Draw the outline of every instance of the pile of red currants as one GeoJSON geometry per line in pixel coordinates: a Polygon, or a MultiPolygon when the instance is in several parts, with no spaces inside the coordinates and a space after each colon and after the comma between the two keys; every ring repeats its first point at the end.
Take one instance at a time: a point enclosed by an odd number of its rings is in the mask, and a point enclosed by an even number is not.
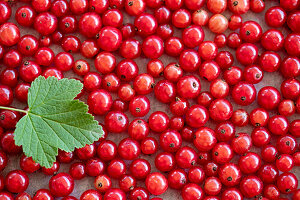
{"type": "Polygon", "coordinates": [[[45,77],[53,76],[57,78],[71,77],[82,81],[84,88],[78,97],[86,101],[92,114],[103,123],[104,136],[98,141],[69,153],[60,150],[56,161],[51,168],[44,168],[22,153],[22,148],[14,144],[14,129],[22,114],[16,111],[0,110],[0,171],[5,171],[10,155],[20,155],[20,169],[12,170],[0,176],[0,200],[52,200],[58,196],[66,200],[77,200],[74,196],[74,180],[80,180],[87,176],[94,177],[94,188],[81,193],[80,200],[161,200],[160,195],[166,199],[165,191],[169,188],[181,191],[180,199],[189,200],[240,200],[247,198],[262,200],[300,200],[300,190],[298,186],[300,158],[300,59],[300,0],[279,0],[275,2],[260,0],[68,0],[1,0],[0,8],[0,106],[21,105],[26,104],[28,91],[31,82],[41,75],[45,77]],[[26,193],[29,183],[28,174],[38,171],[51,177],[48,189],[40,189],[30,195],[26,193]],[[243,21],[243,16],[250,14],[264,15],[265,21],[243,21]],[[62,163],[70,163],[68,173],[59,171],[62,163]],[[271,82],[262,81],[267,76],[277,78],[271,82]],[[205,34],[214,36],[213,41],[205,40],[205,34]],[[208,86],[207,91],[203,91],[204,85],[208,86]],[[56,53],[59,46],[63,49],[56,53]]]}

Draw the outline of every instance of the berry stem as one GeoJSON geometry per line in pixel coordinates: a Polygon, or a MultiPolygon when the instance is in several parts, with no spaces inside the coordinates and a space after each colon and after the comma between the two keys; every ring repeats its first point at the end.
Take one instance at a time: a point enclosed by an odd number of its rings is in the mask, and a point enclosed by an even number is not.
{"type": "Polygon", "coordinates": [[[0,106],[0,109],[10,110],[19,112],[26,113],[27,115],[28,112],[24,110],[14,108],[8,107],[0,106]]]}

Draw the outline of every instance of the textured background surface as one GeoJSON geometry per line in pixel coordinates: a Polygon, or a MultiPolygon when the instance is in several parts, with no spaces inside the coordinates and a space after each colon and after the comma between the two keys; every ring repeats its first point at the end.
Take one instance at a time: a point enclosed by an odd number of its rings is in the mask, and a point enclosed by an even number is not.
{"type": "MultiPolygon", "coordinates": [[[[43,188],[48,188],[48,181],[51,177],[43,175],[40,171],[29,175],[30,179],[30,184],[27,192],[32,195],[33,195],[36,190],[43,188]]],[[[274,1],[266,0],[266,8],[264,12],[257,14],[249,12],[242,16],[244,21],[253,20],[259,23],[262,27],[263,31],[269,29],[265,23],[264,16],[265,11],[270,7],[278,5],[278,0],[274,1]]],[[[264,86],[268,85],[273,86],[279,89],[283,79],[279,72],[269,73],[265,72],[263,80],[260,83],[255,85],[257,91],[264,86]]],[[[75,188],[72,195],[78,198],[80,197],[81,193],[88,189],[92,189],[94,178],[92,177],[87,177],[82,180],[75,182],[75,188]]],[[[148,115],[143,118],[143,119],[147,120],[149,115],[153,112],[159,110],[165,112],[171,116],[168,106],[159,102],[155,101],[154,95],[153,93],[147,96],[151,102],[151,109],[148,115]]],[[[5,175],[9,171],[13,169],[19,168],[19,156],[10,157],[9,165],[2,174],[5,175]]],[[[175,200],[182,199],[179,191],[168,189],[166,193],[160,196],[164,199],[171,198],[175,200]]],[[[146,66],[149,59],[142,57],[135,60],[139,67],[140,73],[146,72],[146,66]]],[[[117,145],[123,138],[128,137],[128,133],[117,134],[108,134],[108,139],[113,140],[117,145]]],[[[241,108],[247,110],[249,114],[250,111],[258,106],[256,102],[246,107],[239,106],[233,103],[234,110],[241,108]]],[[[24,28],[21,27],[21,35],[32,34],[39,38],[38,33],[32,29],[24,28]]],[[[169,62],[178,62],[178,59],[164,55],[160,58],[166,66],[169,62]]],[[[209,31],[207,27],[203,27],[205,34],[205,40],[213,40],[214,34],[209,31]]],[[[251,133],[253,126],[249,125],[241,128],[237,128],[237,133],[242,132],[251,133]]],[[[209,83],[201,78],[202,91],[209,91],[209,83]]],[[[10,21],[15,22],[14,15],[16,9],[23,4],[21,3],[13,4],[13,13],[10,21]]],[[[128,16],[124,13],[124,24],[129,22],[133,23],[134,18],[128,16]]],[[[140,157],[147,159],[149,162],[153,163],[155,156],[156,155],[150,156],[141,155],[140,157]]],[[[62,51],[60,47],[56,45],[50,46],[56,54],[62,51]]],[[[68,171],[70,165],[62,164],[59,172],[68,171]]],[[[18,108],[24,108],[26,105],[20,103],[15,101],[12,105],[18,108]]],[[[210,121],[205,125],[214,129],[217,123],[210,121]]],[[[297,174],[299,181],[300,175],[300,169],[295,167],[292,171],[297,174]]],[[[96,71],[94,67],[92,58],[87,60],[91,65],[91,71],[96,71]]],[[[70,71],[64,74],[67,77],[78,77],[70,71]]],[[[78,52],[77,54],[73,54],[75,59],[85,59],[78,52]]],[[[300,118],[300,114],[288,118],[290,122],[295,119],[300,118]]],[[[175,36],[181,37],[181,30],[175,30],[175,36]]],[[[287,27],[279,29],[286,35],[288,31],[287,27]]],[[[228,19],[232,14],[227,11],[223,13],[228,19]]],[[[113,179],[113,187],[118,187],[118,182],[113,179]]],[[[77,36],[81,39],[82,43],[85,39],[77,33],[73,34],[77,36]]],[[[158,138],[158,134],[154,133],[150,133],[150,136],[158,138]]],[[[260,150],[254,147],[250,150],[260,153],[260,150]]],[[[99,122],[103,123],[103,117],[96,117],[99,122]]],[[[230,50],[234,55],[234,50],[227,48],[223,48],[219,50],[230,50]]],[[[244,67],[235,61],[234,65],[239,66],[243,69],[244,67]]],[[[287,55],[283,52],[280,53],[282,59],[287,55]]],[[[137,185],[144,187],[144,183],[140,181],[137,185]]],[[[6,67],[0,64],[0,72],[6,67]]],[[[118,61],[122,60],[121,56],[116,55],[118,61]]],[[[152,165],[152,172],[157,170],[153,164],[152,165]]],[[[129,119],[132,120],[132,116],[127,112],[129,119]]],[[[86,94],[81,100],[86,101],[86,94]]],[[[239,157],[235,157],[232,162],[235,162],[239,157]]],[[[225,34],[227,35],[231,32],[226,30],[225,34]]],[[[257,44],[260,49],[260,54],[262,51],[261,46],[257,44]]],[[[271,111],[270,115],[272,116],[276,113],[271,111]]],[[[147,12],[152,13],[153,11],[147,9],[147,12]]],[[[140,37],[135,37],[140,41],[142,41],[140,37]]],[[[24,60],[29,60],[33,58],[24,58],[24,60]]],[[[191,104],[195,104],[195,101],[190,101],[191,104]]],[[[185,143],[182,145],[189,145],[191,144],[185,143]]],[[[161,79],[157,79],[155,81],[157,82],[161,79]]],[[[117,96],[113,94],[113,98],[117,96]]],[[[128,166],[131,162],[127,162],[128,166]]],[[[271,141],[274,142],[274,137],[271,141]]],[[[228,99],[232,101],[229,96],[228,99]]]]}

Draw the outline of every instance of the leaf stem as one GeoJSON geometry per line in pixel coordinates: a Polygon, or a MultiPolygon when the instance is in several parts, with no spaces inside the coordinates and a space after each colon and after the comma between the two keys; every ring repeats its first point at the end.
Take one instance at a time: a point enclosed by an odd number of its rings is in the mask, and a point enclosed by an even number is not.
{"type": "Polygon", "coordinates": [[[26,113],[27,115],[28,112],[24,110],[14,108],[10,107],[0,106],[0,109],[10,110],[19,112],[26,113]]]}

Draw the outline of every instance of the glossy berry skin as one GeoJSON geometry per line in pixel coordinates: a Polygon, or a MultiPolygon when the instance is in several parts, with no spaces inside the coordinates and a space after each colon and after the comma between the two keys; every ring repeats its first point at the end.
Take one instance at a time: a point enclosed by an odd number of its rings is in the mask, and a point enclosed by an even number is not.
{"type": "Polygon", "coordinates": [[[137,94],[145,95],[151,93],[154,86],[155,85],[153,77],[145,73],[139,75],[134,79],[133,86],[137,94]]]}
{"type": "Polygon", "coordinates": [[[215,97],[216,99],[221,98],[225,98],[229,93],[229,86],[226,81],[219,79],[215,79],[215,80],[211,82],[210,87],[210,92],[214,98],[215,97]]]}
{"type": "Polygon", "coordinates": [[[231,104],[228,100],[224,99],[217,99],[212,102],[209,107],[209,115],[213,120],[218,121],[225,121],[229,119],[232,115],[233,111],[232,109],[233,109],[231,104]]]}
{"type": "Polygon", "coordinates": [[[214,177],[209,177],[205,180],[204,185],[204,192],[208,195],[218,195],[220,192],[222,188],[222,185],[219,179],[220,178],[214,177]]]}
{"type": "Polygon", "coordinates": [[[0,81],[1,83],[10,87],[15,87],[18,81],[18,72],[14,69],[7,69],[3,71],[2,72],[0,75],[0,81]]]}
{"type": "Polygon", "coordinates": [[[134,188],[130,193],[129,198],[132,200],[145,199],[149,199],[149,194],[147,190],[145,188],[141,187],[136,187],[138,188],[134,188]]]}
{"type": "Polygon", "coordinates": [[[190,75],[189,75],[181,78],[177,83],[177,91],[180,96],[184,98],[190,99],[194,98],[199,95],[199,94],[201,90],[201,86],[200,81],[197,77],[190,75]]]}
{"type": "Polygon", "coordinates": [[[122,158],[126,160],[132,160],[136,159],[139,155],[141,151],[140,148],[140,146],[138,142],[130,138],[125,138],[119,143],[118,148],[118,152],[121,157],[122,158]]]}
{"type": "Polygon", "coordinates": [[[12,12],[11,6],[6,2],[1,2],[0,7],[0,11],[1,15],[0,20],[0,24],[2,24],[9,20],[10,17],[12,12]]]}
{"type": "Polygon", "coordinates": [[[43,48],[39,48],[36,52],[34,56],[37,63],[38,64],[42,66],[49,66],[53,63],[54,59],[55,56],[53,51],[51,51],[53,50],[47,47],[41,47],[43,48]]]}
{"type": "Polygon", "coordinates": [[[67,152],[59,150],[58,153],[58,161],[62,163],[69,163],[73,161],[74,159],[74,153],[72,152],[67,152]]]}
{"type": "Polygon", "coordinates": [[[37,51],[38,47],[38,41],[36,37],[29,35],[23,35],[25,36],[21,37],[19,42],[18,43],[18,50],[25,56],[32,56],[37,51]]]}
{"type": "Polygon", "coordinates": [[[162,132],[166,130],[169,126],[169,118],[164,112],[158,111],[151,114],[148,120],[148,122],[150,129],[156,132],[162,132]]]}
{"type": "Polygon", "coordinates": [[[191,72],[195,71],[200,67],[201,61],[200,57],[199,56],[195,50],[191,50],[187,49],[189,50],[185,50],[180,54],[179,63],[182,69],[187,72],[191,72]]]}
{"type": "Polygon", "coordinates": [[[123,191],[119,189],[112,188],[108,190],[105,194],[103,200],[108,200],[112,199],[119,200],[124,200],[126,199],[126,195],[123,191]]]}
{"type": "Polygon", "coordinates": [[[241,68],[235,66],[231,66],[233,67],[230,67],[224,71],[223,76],[224,80],[230,85],[235,85],[239,83],[242,79],[242,77],[243,79],[242,72],[241,68]]]}
{"type": "Polygon", "coordinates": [[[266,126],[268,122],[269,118],[269,114],[265,109],[261,108],[257,108],[253,110],[252,110],[250,114],[250,121],[254,127],[255,126],[259,127],[262,126],[266,126]]]}
{"type": "MultiPolygon", "coordinates": [[[[84,88],[88,91],[93,91],[99,89],[101,85],[102,81],[102,80],[99,74],[94,72],[90,72],[86,74],[83,79],[84,88]]],[[[80,67],[77,67],[83,65],[81,64],[77,64],[76,70],[80,67]]]]}
{"type": "Polygon", "coordinates": [[[229,188],[225,190],[222,194],[222,199],[225,200],[233,200],[231,199],[237,200],[241,200],[243,199],[243,195],[241,194],[240,190],[239,190],[235,188],[229,188]]]}
{"type": "Polygon", "coordinates": [[[34,28],[42,35],[47,35],[51,34],[56,30],[58,25],[58,21],[56,17],[52,14],[48,12],[46,12],[39,14],[35,19],[34,24],[34,28]]]}
{"type": "Polygon", "coordinates": [[[203,169],[201,167],[195,166],[197,167],[193,167],[189,169],[188,174],[188,180],[192,183],[200,184],[204,181],[205,177],[205,173],[203,169]]]}
{"type": "Polygon", "coordinates": [[[228,51],[220,51],[217,55],[215,59],[218,65],[223,69],[229,68],[233,63],[234,59],[232,54],[228,51]]]}
{"type": "Polygon", "coordinates": [[[105,118],[105,126],[109,132],[120,133],[125,131],[126,129],[127,131],[128,124],[128,120],[127,116],[123,113],[118,111],[112,111],[108,113],[105,118]]]}
{"type": "Polygon", "coordinates": [[[19,170],[12,170],[14,171],[10,171],[6,176],[4,181],[5,183],[6,189],[10,192],[15,193],[19,193],[24,192],[27,188],[29,184],[29,179],[28,177],[23,171],[19,170]]]}
{"type": "Polygon", "coordinates": [[[20,39],[20,33],[19,29],[15,24],[8,22],[3,24],[0,27],[0,44],[7,46],[12,46],[16,44],[17,44],[20,39]]]}
{"type": "Polygon", "coordinates": [[[12,131],[8,131],[4,133],[1,138],[0,142],[2,149],[5,153],[13,154],[17,154],[21,152],[21,146],[16,146],[14,138],[14,133],[12,131]]]}
{"type": "Polygon", "coordinates": [[[15,16],[16,21],[22,26],[31,26],[33,23],[36,16],[36,13],[34,9],[30,6],[22,6],[17,9],[15,16]]]}
{"type": "Polygon", "coordinates": [[[185,29],[184,30],[182,33],[182,37],[184,45],[188,47],[189,48],[194,48],[200,44],[204,39],[204,34],[203,29],[199,26],[193,25],[185,29]]]}
{"type": "Polygon", "coordinates": [[[99,51],[99,49],[97,45],[95,40],[89,39],[87,40],[86,40],[82,42],[80,51],[83,56],[87,58],[91,58],[97,55],[99,51]]]}
{"type": "Polygon", "coordinates": [[[288,132],[289,124],[289,123],[286,117],[280,115],[276,115],[272,117],[271,117],[268,124],[268,127],[271,133],[275,135],[284,135],[288,132]]]}
{"type": "Polygon", "coordinates": [[[151,194],[156,195],[160,195],[164,193],[167,189],[168,188],[168,184],[167,180],[164,175],[160,174],[162,173],[155,172],[148,175],[145,182],[147,189],[151,194]]]}
{"type": "Polygon", "coordinates": [[[119,181],[119,185],[120,189],[124,191],[125,192],[129,192],[135,188],[136,186],[136,180],[133,176],[129,175],[123,175],[119,181]]]}
{"type": "Polygon", "coordinates": [[[181,195],[184,200],[191,200],[196,199],[200,200],[204,198],[204,192],[201,187],[197,184],[193,183],[189,183],[187,184],[183,187],[181,195]]]}
{"type": "Polygon", "coordinates": [[[149,162],[147,160],[143,159],[135,159],[130,165],[129,170],[133,176],[137,179],[142,179],[142,180],[146,178],[149,173],[151,172],[151,166],[149,162]]]}
{"type": "Polygon", "coordinates": [[[55,16],[60,17],[64,16],[69,10],[69,5],[67,1],[65,0],[57,0],[53,2],[51,6],[51,11],[55,16]]]}
{"type": "MultiPolygon", "coordinates": [[[[159,25],[156,32],[157,32],[157,34],[161,39],[166,40],[169,38],[171,38],[173,36],[174,32],[173,26],[171,26],[167,24],[165,25],[159,25]]],[[[182,44],[178,44],[179,47],[176,47],[180,49],[176,51],[181,51],[183,50],[183,46],[180,46],[184,44],[182,44]]],[[[168,48],[167,46],[166,48],[168,48]]],[[[167,50],[166,51],[167,53],[167,50]]],[[[178,52],[177,53],[178,55],[178,52]]]]}
{"type": "Polygon", "coordinates": [[[245,80],[246,81],[252,84],[256,84],[260,82],[263,78],[264,77],[264,73],[262,69],[259,66],[255,65],[251,65],[247,67],[246,67],[243,72],[243,76],[245,80]]]}
{"type": "Polygon", "coordinates": [[[211,129],[207,127],[200,127],[195,133],[195,138],[193,142],[194,142],[194,144],[199,151],[205,151],[205,152],[210,150],[214,147],[217,142],[216,136],[215,132],[211,129]]]}
{"type": "Polygon", "coordinates": [[[176,189],[180,189],[186,184],[187,180],[187,176],[184,170],[180,169],[176,169],[169,172],[168,177],[168,183],[170,188],[176,189]]]}
{"type": "Polygon", "coordinates": [[[86,190],[85,193],[84,191],[80,197],[80,200],[87,200],[91,199],[96,200],[102,200],[102,195],[97,191],[92,189],[88,189],[90,190],[86,190]]]}
{"type": "Polygon", "coordinates": [[[1,151],[0,152],[0,171],[3,171],[7,165],[8,161],[8,158],[5,152],[1,151]]]}
{"type": "Polygon", "coordinates": [[[243,109],[239,109],[235,111],[234,110],[232,117],[231,116],[231,121],[235,126],[242,127],[247,125],[249,121],[249,116],[247,112],[243,109]]]}
{"type": "Polygon", "coordinates": [[[172,117],[170,120],[170,128],[178,131],[182,129],[184,125],[184,119],[181,117],[172,117]]]}
{"type": "Polygon", "coordinates": [[[176,91],[175,85],[171,82],[167,80],[161,80],[155,85],[154,92],[155,96],[157,100],[163,103],[168,103],[174,100],[175,99],[176,91]]]}
{"type": "Polygon", "coordinates": [[[252,144],[251,137],[246,133],[239,133],[232,141],[231,145],[234,152],[238,154],[244,154],[248,152],[252,146],[252,144]]]}
{"type": "MultiPolygon", "coordinates": [[[[161,39],[165,40],[172,37],[174,33],[174,31],[173,26],[167,25],[169,24],[165,24],[163,25],[159,25],[156,32],[157,32],[157,37],[158,35],[161,39]]],[[[184,47],[179,47],[177,48],[181,48],[181,52],[183,48],[184,47]]],[[[180,46],[182,44],[178,45],[180,46]]]]}
{"type": "Polygon", "coordinates": [[[119,179],[124,173],[125,175],[126,170],[126,166],[124,161],[119,159],[115,159],[111,161],[107,168],[107,172],[110,177],[113,178],[119,179]]]}
{"type": "Polygon", "coordinates": [[[107,74],[113,72],[116,66],[116,59],[114,55],[108,52],[102,52],[97,55],[95,60],[94,61],[95,66],[96,70],[103,74],[107,74]]]}
{"type": "Polygon", "coordinates": [[[54,60],[54,64],[56,68],[62,71],[67,71],[71,69],[72,69],[72,68],[74,64],[74,60],[73,56],[69,53],[65,52],[61,52],[55,56],[54,60]]]}
{"type": "Polygon", "coordinates": [[[24,192],[19,194],[15,197],[15,200],[31,200],[32,198],[31,197],[28,193],[24,192]]]}
{"type": "Polygon", "coordinates": [[[112,105],[112,98],[110,94],[106,91],[101,89],[99,90],[94,91],[88,96],[88,100],[87,100],[89,107],[90,111],[97,115],[103,115],[110,110],[110,109],[112,105]]]}
{"type": "Polygon", "coordinates": [[[280,66],[281,60],[281,59],[278,53],[266,51],[260,56],[259,63],[263,70],[269,72],[273,72],[277,71],[280,66]]]}
{"type": "Polygon", "coordinates": [[[237,59],[241,64],[246,65],[250,65],[254,63],[257,60],[258,56],[258,48],[254,45],[250,43],[242,43],[244,44],[240,45],[236,51],[236,55],[237,59]]]}
{"type": "Polygon", "coordinates": [[[255,146],[261,147],[266,145],[270,142],[271,138],[270,132],[265,128],[263,127],[259,127],[254,129],[253,130],[251,134],[252,141],[255,146]]]}
{"type": "Polygon", "coordinates": [[[229,122],[222,122],[217,125],[215,129],[215,135],[218,141],[223,141],[225,142],[231,140],[233,138],[236,131],[235,127],[232,123],[228,121],[229,122]]]}
{"type": "Polygon", "coordinates": [[[209,20],[208,25],[209,29],[214,33],[215,33],[219,34],[224,32],[228,27],[228,21],[226,17],[220,14],[214,14],[209,20]]]}
{"type": "Polygon", "coordinates": [[[261,160],[258,154],[250,152],[245,155],[241,157],[240,156],[239,162],[240,170],[245,174],[250,174],[254,173],[260,168],[261,164],[261,160]]]}
{"type": "Polygon", "coordinates": [[[86,176],[85,169],[85,165],[83,163],[79,162],[76,162],[74,163],[70,166],[69,173],[74,180],[79,180],[85,177],[86,176]]]}
{"type": "Polygon", "coordinates": [[[100,31],[97,36],[97,43],[99,47],[105,51],[110,51],[108,52],[115,51],[120,47],[122,39],[122,35],[120,31],[116,28],[108,26],[107,27],[103,27],[100,31]],[[110,42],[113,41],[113,43],[110,42]]]}
{"type": "Polygon", "coordinates": [[[280,88],[282,96],[287,99],[296,100],[300,95],[300,82],[296,79],[287,79],[281,83],[281,88],[280,88]]]}
{"type": "Polygon", "coordinates": [[[23,80],[30,83],[31,82],[40,75],[41,75],[42,71],[40,66],[36,63],[33,61],[25,61],[21,66],[19,70],[19,74],[22,80],[23,80]]]}
{"type": "Polygon", "coordinates": [[[261,43],[263,47],[267,50],[272,51],[277,51],[283,48],[284,42],[284,37],[282,33],[278,30],[274,29],[270,29],[263,33],[261,40],[261,43]]]}
{"type": "Polygon", "coordinates": [[[142,49],[143,52],[145,56],[152,59],[156,59],[160,57],[163,54],[164,50],[163,45],[163,41],[159,36],[151,35],[153,36],[149,36],[143,40],[142,49]]]}
{"type": "Polygon", "coordinates": [[[276,146],[279,152],[285,154],[291,154],[295,152],[297,147],[297,143],[295,138],[293,136],[289,135],[284,135],[286,136],[283,136],[277,139],[277,141],[276,146]]]}
{"type": "Polygon", "coordinates": [[[260,39],[262,35],[262,31],[261,27],[257,22],[253,21],[248,21],[242,24],[244,25],[241,26],[240,33],[241,39],[246,42],[253,43],[258,42],[260,39]]]}
{"type": "Polygon", "coordinates": [[[232,95],[233,99],[236,103],[240,105],[245,106],[249,105],[255,101],[256,97],[256,91],[255,87],[251,84],[245,82],[241,82],[234,86],[234,87],[232,91],[232,95]]]}
{"type": "Polygon", "coordinates": [[[141,141],[141,149],[142,153],[148,155],[153,154],[157,151],[158,147],[158,143],[155,139],[151,137],[149,137],[145,138],[145,139],[141,141]]]}
{"type": "Polygon", "coordinates": [[[110,189],[112,185],[111,185],[112,183],[110,177],[104,174],[105,175],[100,175],[95,178],[94,182],[94,186],[97,190],[98,191],[102,193],[103,192],[105,192],[110,189]]]}
{"type": "Polygon", "coordinates": [[[207,108],[210,105],[214,98],[213,97],[209,92],[201,92],[198,97],[197,99],[197,103],[200,105],[201,105],[207,108]]]}
{"type": "Polygon", "coordinates": [[[160,136],[159,142],[160,140],[160,145],[164,151],[171,152],[169,153],[175,152],[179,149],[182,143],[181,135],[176,131],[170,130],[166,130],[168,131],[163,132],[160,136]]]}
{"type": "Polygon", "coordinates": [[[135,96],[129,103],[129,110],[132,115],[136,117],[142,117],[146,115],[149,112],[150,108],[150,103],[149,99],[145,96],[139,95],[141,96],[135,96]]]}
{"type": "Polygon", "coordinates": [[[225,46],[227,41],[227,39],[225,35],[225,34],[222,33],[220,34],[215,35],[214,39],[214,43],[216,44],[218,48],[221,48],[225,46]]]}
{"type": "Polygon", "coordinates": [[[194,128],[198,128],[202,126],[207,122],[209,118],[209,114],[206,108],[202,106],[198,105],[194,105],[190,107],[186,113],[186,123],[190,126],[194,128]]]}
{"type": "Polygon", "coordinates": [[[19,121],[20,117],[21,117],[19,113],[15,111],[5,110],[1,110],[0,113],[0,126],[3,128],[8,129],[12,129],[16,127],[16,123],[19,121]]]}
{"type": "Polygon", "coordinates": [[[220,164],[224,164],[230,161],[233,157],[233,152],[231,146],[223,142],[220,143],[216,144],[212,150],[213,154],[212,155],[213,160],[217,163],[220,164]]]}
{"type": "Polygon", "coordinates": [[[49,182],[49,187],[51,194],[52,194],[57,197],[62,197],[67,196],[73,191],[74,187],[74,181],[72,177],[69,174],[65,173],[62,172],[52,177],[49,182]]]}
{"type": "Polygon", "coordinates": [[[14,68],[20,65],[22,61],[22,57],[21,53],[17,50],[12,49],[8,51],[3,55],[3,63],[9,68],[14,68]]]}
{"type": "Polygon", "coordinates": [[[240,167],[235,164],[231,163],[230,163],[223,165],[218,171],[218,172],[221,183],[227,186],[234,186],[239,184],[241,180],[242,176],[242,174],[239,168],[240,167]]]}
{"type": "Polygon", "coordinates": [[[159,154],[155,157],[155,165],[158,170],[162,172],[168,172],[174,169],[175,165],[175,158],[172,153],[167,152],[163,152],[159,154]]]}
{"type": "Polygon", "coordinates": [[[300,54],[299,44],[300,42],[300,35],[297,33],[293,33],[291,34],[290,34],[286,37],[284,45],[285,49],[289,55],[294,56],[299,56],[300,54]]]}
{"type": "Polygon", "coordinates": [[[59,162],[54,162],[51,168],[48,168],[42,167],[42,172],[46,175],[52,175],[57,173],[60,167],[60,166],[59,162]]]}
{"type": "Polygon", "coordinates": [[[102,26],[102,22],[100,17],[99,15],[95,13],[90,12],[88,13],[84,13],[86,14],[82,15],[78,23],[78,27],[81,34],[85,36],[90,38],[95,36],[100,30],[102,26]]]}
{"type": "Polygon", "coordinates": [[[23,171],[27,173],[32,173],[40,169],[40,164],[35,162],[36,161],[33,161],[31,157],[28,157],[24,155],[22,155],[22,157],[20,159],[20,166],[23,171]]]}
{"type": "Polygon", "coordinates": [[[271,198],[278,199],[279,199],[280,193],[278,189],[275,185],[271,184],[270,184],[268,185],[267,185],[264,187],[263,194],[266,198],[273,199],[271,198]]]}
{"type": "Polygon", "coordinates": [[[256,176],[248,176],[244,178],[243,178],[240,184],[240,189],[243,195],[248,198],[251,198],[261,193],[263,189],[263,184],[261,180],[256,176]]]}
{"type": "Polygon", "coordinates": [[[87,160],[93,157],[96,153],[96,148],[94,143],[89,145],[88,144],[81,148],[75,149],[75,153],[77,157],[81,160],[87,160]]]}
{"type": "Polygon", "coordinates": [[[149,127],[147,123],[144,120],[140,119],[135,119],[129,124],[128,131],[129,135],[134,139],[139,141],[144,139],[148,136],[149,132],[149,127]]]}
{"type": "Polygon", "coordinates": [[[177,165],[182,168],[190,168],[196,164],[198,157],[197,159],[197,155],[195,151],[195,150],[187,146],[180,148],[176,153],[175,157],[176,159],[177,165]]]}
{"type": "Polygon", "coordinates": [[[63,71],[58,70],[55,68],[49,67],[51,68],[46,69],[42,74],[45,78],[47,78],[51,76],[52,76],[58,79],[59,80],[63,78],[64,78],[64,76],[62,72],[63,71]]]}
{"type": "Polygon", "coordinates": [[[268,110],[272,110],[276,108],[279,105],[281,97],[280,96],[280,92],[275,88],[271,86],[267,86],[265,87],[264,87],[258,92],[257,99],[258,104],[262,107],[268,110]]]}
{"type": "Polygon", "coordinates": [[[286,21],[287,17],[286,13],[284,9],[278,6],[275,6],[268,9],[265,14],[265,19],[268,26],[276,28],[281,27],[286,21]]]}
{"type": "Polygon", "coordinates": [[[277,186],[280,191],[281,192],[285,194],[291,193],[291,192],[295,191],[298,185],[298,181],[297,177],[293,174],[288,172],[286,172],[280,175],[279,176],[277,180],[277,186]]]}
{"type": "Polygon", "coordinates": [[[54,200],[54,198],[48,189],[41,189],[39,190],[38,190],[35,194],[33,198],[33,200],[45,200],[43,199],[48,200],[54,200]]]}
{"type": "Polygon", "coordinates": [[[279,171],[286,172],[290,171],[293,168],[294,164],[293,157],[291,155],[285,154],[281,154],[276,161],[276,166],[279,171]]]}

